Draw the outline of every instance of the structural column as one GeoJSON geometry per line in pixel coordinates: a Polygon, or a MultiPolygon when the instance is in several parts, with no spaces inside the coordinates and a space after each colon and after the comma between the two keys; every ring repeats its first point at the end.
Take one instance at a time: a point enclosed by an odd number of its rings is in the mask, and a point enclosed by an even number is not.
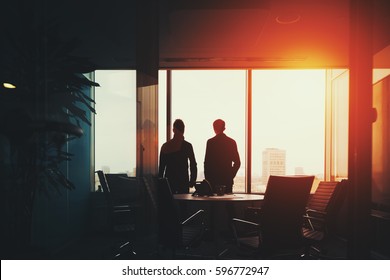
{"type": "Polygon", "coordinates": [[[348,170],[349,188],[348,203],[349,201],[349,235],[348,258],[353,259],[368,259],[370,254],[370,225],[371,197],[372,131],[373,112],[372,103],[372,1],[358,0],[351,0],[350,15],[350,46],[349,50],[350,66],[349,130],[348,170]]]}
{"type": "Polygon", "coordinates": [[[137,1],[137,19],[136,23],[137,27],[136,39],[137,91],[137,176],[155,176],[158,172],[158,0],[144,0],[142,1],[137,1]]]}

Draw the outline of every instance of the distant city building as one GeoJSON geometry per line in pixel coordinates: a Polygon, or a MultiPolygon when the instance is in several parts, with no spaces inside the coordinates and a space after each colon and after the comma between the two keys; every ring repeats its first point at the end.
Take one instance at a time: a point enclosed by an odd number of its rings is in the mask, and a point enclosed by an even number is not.
{"type": "Polygon", "coordinates": [[[268,148],[262,152],[262,180],[263,184],[267,184],[269,176],[272,175],[285,175],[286,173],[286,154],[285,150],[283,150],[275,148],[268,148]]]}
{"type": "Polygon", "coordinates": [[[295,167],[295,175],[304,175],[305,174],[304,171],[303,167],[295,167]]]}

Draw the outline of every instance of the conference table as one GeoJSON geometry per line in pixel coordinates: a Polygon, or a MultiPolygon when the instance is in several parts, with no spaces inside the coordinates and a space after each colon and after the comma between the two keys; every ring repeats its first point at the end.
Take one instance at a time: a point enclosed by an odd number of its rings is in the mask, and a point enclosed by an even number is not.
{"type": "MultiPolygon", "coordinates": [[[[228,215],[233,215],[233,210],[231,209],[237,208],[240,204],[244,206],[259,206],[265,195],[255,194],[251,194],[237,193],[221,195],[199,196],[190,193],[188,194],[174,194],[174,199],[180,203],[180,202],[188,204],[193,204],[190,206],[197,208],[197,210],[207,208],[209,209],[210,225],[212,228],[215,224],[215,217],[218,211],[220,212],[227,209],[228,211],[228,215]]],[[[228,220],[230,221],[232,217],[227,216],[228,220]]]]}
{"type": "Polygon", "coordinates": [[[198,210],[203,208],[208,214],[208,226],[210,230],[212,238],[215,243],[217,255],[222,255],[224,251],[220,252],[218,243],[221,238],[220,233],[224,230],[230,230],[229,224],[232,218],[241,216],[239,213],[237,216],[238,208],[251,206],[259,207],[265,195],[255,194],[249,194],[237,193],[221,195],[199,196],[190,193],[188,194],[174,194],[174,199],[179,203],[184,203],[187,207],[192,207],[198,210]]]}

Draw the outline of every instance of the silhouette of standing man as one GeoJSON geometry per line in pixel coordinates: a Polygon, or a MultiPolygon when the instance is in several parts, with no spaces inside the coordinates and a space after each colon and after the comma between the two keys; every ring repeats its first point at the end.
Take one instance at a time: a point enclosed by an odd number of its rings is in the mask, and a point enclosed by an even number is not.
{"type": "Polygon", "coordinates": [[[184,132],[185,126],[183,121],[179,119],[176,119],[173,125],[173,130],[174,134],[173,138],[162,145],[160,153],[159,172],[159,177],[165,177],[167,178],[173,193],[189,193],[189,187],[194,185],[197,177],[197,165],[193,149],[192,144],[184,140],[184,132]],[[190,177],[188,170],[190,166],[190,177]]]}
{"type": "Polygon", "coordinates": [[[209,181],[212,186],[222,185],[226,186],[225,193],[232,193],[233,184],[233,180],[241,164],[236,142],[231,138],[225,135],[224,131],[225,129],[225,122],[220,119],[216,119],[213,124],[214,131],[216,135],[207,141],[206,151],[204,165],[205,179],[209,181]]]}

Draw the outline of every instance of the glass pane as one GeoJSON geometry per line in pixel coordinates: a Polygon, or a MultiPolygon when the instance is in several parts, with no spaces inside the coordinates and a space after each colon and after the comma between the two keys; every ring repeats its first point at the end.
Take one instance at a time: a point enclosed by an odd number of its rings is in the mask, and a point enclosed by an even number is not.
{"type": "Polygon", "coordinates": [[[159,72],[158,99],[158,120],[159,118],[158,127],[158,140],[159,144],[158,151],[160,151],[162,144],[166,142],[167,139],[166,134],[166,129],[167,109],[167,105],[166,101],[167,97],[167,81],[166,83],[167,75],[167,71],[165,70],[160,70],[159,72]]]}
{"type": "Polygon", "coordinates": [[[348,134],[349,94],[349,71],[346,70],[332,80],[332,129],[333,141],[332,139],[333,153],[333,157],[332,178],[336,180],[344,179],[348,177],[348,134]]]}
{"type": "Polygon", "coordinates": [[[185,130],[185,139],[193,145],[198,168],[198,175],[197,180],[204,180],[204,161],[206,145],[207,140],[215,135],[212,126],[213,121],[219,118],[223,119],[226,123],[226,135],[236,140],[241,161],[241,167],[234,181],[234,192],[245,192],[245,107],[246,73],[244,70],[176,70],[172,72],[172,122],[178,118],[182,119],[186,125],[185,130]]]}
{"type": "Polygon", "coordinates": [[[95,89],[96,112],[95,121],[95,170],[101,169],[107,173],[126,173],[130,176],[135,176],[136,164],[136,70],[100,70],[95,72],[95,80],[101,85],[95,89]]]}
{"type": "Polygon", "coordinates": [[[376,119],[373,123],[372,146],[372,201],[376,208],[380,210],[389,211],[390,209],[390,172],[389,174],[390,166],[390,80],[389,69],[373,69],[378,73],[376,74],[382,78],[373,85],[373,106],[376,111],[376,119]]]}
{"type": "Polygon", "coordinates": [[[269,175],[298,175],[307,174],[316,176],[317,181],[323,179],[324,167],[324,136],[325,84],[325,70],[253,70],[252,105],[253,116],[252,125],[252,192],[264,192],[269,175]]]}

